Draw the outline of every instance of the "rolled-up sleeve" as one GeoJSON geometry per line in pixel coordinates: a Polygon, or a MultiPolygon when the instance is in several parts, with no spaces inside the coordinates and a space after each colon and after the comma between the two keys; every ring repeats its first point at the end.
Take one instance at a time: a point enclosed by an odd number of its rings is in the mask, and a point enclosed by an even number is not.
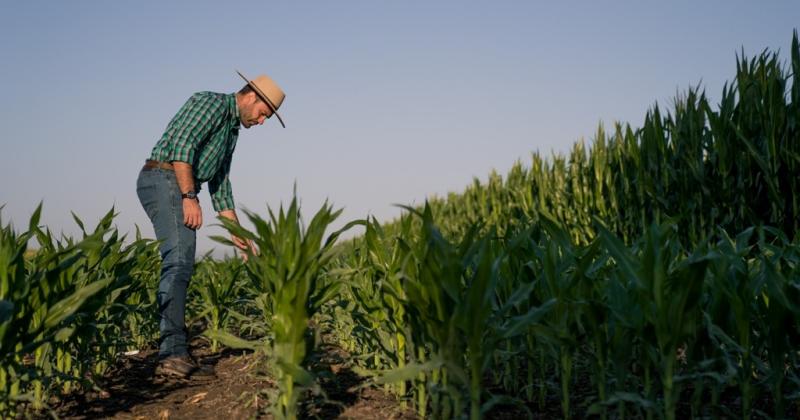
{"type": "Polygon", "coordinates": [[[235,209],[234,204],[231,183],[229,177],[231,159],[227,159],[223,164],[221,168],[209,182],[209,191],[213,207],[215,211],[219,212],[223,210],[235,209]]]}
{"type": "Polygon", "coordinates": [[[166,157],[166,161],[180,161],[194,165],[198,147],[221,122],[224,114],[222,110],[223,103],[214,97],[194,94],[187,100],[169,124],[164,136],[171,138],[169,152],[166,157]]]}

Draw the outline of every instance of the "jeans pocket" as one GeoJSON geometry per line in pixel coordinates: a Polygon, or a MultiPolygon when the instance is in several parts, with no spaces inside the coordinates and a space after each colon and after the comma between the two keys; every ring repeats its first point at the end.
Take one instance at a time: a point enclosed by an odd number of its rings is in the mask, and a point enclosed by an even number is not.
{"type": "Polygon", "coordinates": [[[153,179],[153,174],[149,171],[142,171],[137,180],[137,195],[144,210],[152,222],[154,222],[158,211],[157,198],[157,186],[153,179]]]}

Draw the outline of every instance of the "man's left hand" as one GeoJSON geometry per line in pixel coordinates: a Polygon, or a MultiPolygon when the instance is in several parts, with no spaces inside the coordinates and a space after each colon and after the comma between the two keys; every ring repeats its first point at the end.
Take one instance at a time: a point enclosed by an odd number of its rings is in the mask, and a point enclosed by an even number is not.
{"type": "Polygon", "coordinates": [[[253,255],[258,255],[258,250],[252,240],[244,240],[234,235],[231,235],[231,239],[237,248],[239,248],[242,259],[246,262],[248,261],[248,255],[249,257],[248,249],[253,255]]]}
{"type": "MultiPolygon", "coordinates": [[[[248,257],[248,249],[252,254],[256,255],[258,254],[258,250],[252,240],[245,240],[236,236],[236,235],[231,234],[231,239],[234,244],[239,250],[240,254],[244,261],[247,261],[248,257]]],[[[219,215],[235,222],[238,224],[239,223],[238,218],[234,209],[229,209],[227,210],[223,210],[219,212],[219,215]]]]}

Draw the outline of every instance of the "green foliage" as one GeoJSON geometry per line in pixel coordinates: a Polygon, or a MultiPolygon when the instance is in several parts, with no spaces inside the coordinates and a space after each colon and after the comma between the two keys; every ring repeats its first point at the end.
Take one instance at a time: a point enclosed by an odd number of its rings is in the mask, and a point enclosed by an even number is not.
{"type": "MultiPolygon", "coordinates": [[[[303,226],[300,213],[300,207],[295,197],[285,212],[282,205],[277,214],[270,209],[268,221],[251,212],[244,212],[256,229],[252,232],[225,218],[220,218],[225,228],[238,237],[254,241],[259,253],[249,250],[248,262],[245,266],[262,316],[269,327],[271,340],[260,344],[246,342],[218,333],[210,335],[225,344],[262,350],[272,358],[276,369],[279,391],[273,414],[281,418],[297,418],[297,403],[300,393],[314,384],[314,378],[304,367],[309,348],[314,345],[308,341],[307,330],[311,317],[341,289],[343,284],[326,279],[325,267],[335,255],[334,243],[341,233],[360,221],[351,222],[340,230],[333,233],[323,242],[325,231],[342,211],[335,211],[326,203],[315,215],[307,227],[303,226]]],[[[220,242],[233,245],[228,239],[217,237],[220,242]]]]}
{"type": "Polygon", "coordinates": [[[155,244],[139,238],[127,246],[111,225],[114,216],[113,209],[102,218],[94,231],[87,233],[81,220],[74,217],[84,234],[79,242],[69,238],[56,239],[50,231],[39,228],[40,205],[33,214],[26,232],[18,235],[10,225],[0,225],[0,346],[0,412],[13,413],[18,402],[29,402],[34,409],[44,409],[50,391],[69,392],[77,386],[88,386],[89,374],[103,374],[120,352],[128,347],[135,338],[120,336],[121,326],[126,324],[131,312],[124,303],[127,297],[141,292],[146,274],[137,269],[141,255],[155,252],[155,244]],[[35,238],[40,248],[34,253],[26,253],[28,242],[35,238]]]}
{"type": "Polygon", "coordinates": [[[576,143],[567,156],[557,155],[548,160],[538,152],[533,153],[528,168],[518,161],[505,177],[493,172],[484,183],[477,179],[462,193],[430,201],[437,222],[447,237],[460,238],[476,223],[503,235],[541,220],[543,214],[549,214],[567,231],[574,242],[585,245],[597,236],[592,218],[600,218],[609,230],[631,245],[652,224],[670,220],[677,225],[678,239],[689,244],[701,241],[720,227],[730,232],[740,232],[751,226],[766,224],[780,229],[792,239],[800,226],[800,187],[797,175],[800,162],[800,100],[798,96],[800,53],[795,35],[789,68],[782,66],[777,53],[765,52],[751,59],[739,57],[734,82],[724,87],[718,107],[713,106],[698,86],[675,98],[674,108],[668,113],[657,105],[647,112],[641,128],[635,130],[628,124],[616,123],[609,133],[601,124],[589,149],[581,142],[576,143]]]}
{"type": "Polygon", "coordinates": [[[795,33],[789,70],[782,66],[777,55],[765,52],[752,59],[739,57],[735,82],[725,86],[718,108],[714,110],[699,87],[687,90],[668,113],[656,105],[648,112],[640,130],[618,123],[610,134],[600,127],[590,148],[578,142],[567,157],[557,155],[546,161],[536,152],[528,168],[517,162],[505,178],[493,172],[484,183],[476,179],[463,193],[435,199],[390,224],[368,223],[364,236],[351,242],[336,268],[348,288],[331,308],[331,326],[364,372],[413,402],[422,417],[480,416],[501,397],[542,406],[553,389],[558,389],[564,418],[573,416],[572,386],[577,376],[591,377],[596,393],[582,407],[606,419],[608,415],[674,418],[683,386],[693,388],[691,406],[695,416],[752,416],[757,397],[769,392],[780,418],[797,395],[797,316],[798,186],[800,99],[800,47],[795,33]],[[721,393],[732,386],[741,394],[741,406],[734,410],[719,403],[721,393]],[[704,393],[711,394],[712,404],[703,404],[704,393]],[[487,387],[508,395],[486,394],[487,387]]]}
{"type": "MultiPolygon", "coordinates": [[[[233,308],[237,307],[242,300],[242,294],[244,265],[239,259],[227,259],[220,262],[207,257],[196,264],[193,284],[197,286],[191,288],[200,298],[191,300],[200,306],[196,311],[199,317],[205,318],[205,323],[209,332],[223,332],[228,330],[234,320],[233,316],[233,308]]],[[[219,340],[212,339],[211,351],[216,353],[219,349],[219,340]]]]}
{"type": "MultiPolygon", "coordinates": [[[[485,182],[476,179],[463,193],[430,200],[422,208],[410,208],[398,221],[357,220],[324,238],[339,213],[326,203],[305,226],[297,199],[266,218],[247,212],[253,231],[223,218],[222,223],[231,234],[256,243],[246,261],[201,259],[191,285],[190,318],[204,322],[215,352],[219,345],[254,350],[269,360],[278,385],[271,414],[280,418],[296,418],[302,392],[315,389],[315,376],[307,362],[322,328],[353,355],[354,369],[395,394],[424,418],[482,418],[500,404],[514,404],[529,414],[550,400],[560,400],[562,417],[570,418],[580,411],[603,418],[675,418],[679,402],[688,405],[694,418],[758,416],[754,402],[769,397],[775,418],[787,418],[800,393],[800,322],[800,184],[800,46],[795,32],[788,67],[769,51],[750,59],[738,57],[735,81],[725,86],[716,108],[697,87],[678,97],[669,112],[656,105],[647,113],[640,129],[618,123],[610,133],[600,126],[590,147],[577,142],[569,154],[546,159],[535,152],[528,167],[518,162],[505,177],[493,171],[485,182]],[[590,378],[592,391],[580,402],[574,398],[576,379],[590,378]],[[340,233],[354,225],[364,225],[364,235],[336,245],[340,233]],[[723,404],[722,394],[736,392],[739,405],[723,404]]],[[[112,226],[113,209],[89,233],[76,215],[82,238],[57,238],[39,225],[40,207],[22,234],[0,221],[0,415],[14,416],[22,402],[41,410],[49,395],[91,385],[88,374],[101,375],[123,350],[151,345],[157,334],[156,290],[159,276],[157,244],[139,237],[128,245],[112,226]],[[33,239],[40,245],[34,253],[27,246],[33,239]]]]}

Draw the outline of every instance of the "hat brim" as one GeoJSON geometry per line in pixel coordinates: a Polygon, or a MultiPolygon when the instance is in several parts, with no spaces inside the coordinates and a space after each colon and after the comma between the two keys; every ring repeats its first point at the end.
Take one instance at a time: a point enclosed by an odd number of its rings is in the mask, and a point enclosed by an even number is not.
{"type": "Polygon", "coordinates": [[[236,71],[247,83],[254,91],[268,106],[272,112],[277,117],[283,128],[286,127],[282,119],[278,113],[277,108],[271,100],[251,81],[247,78],[240,72],[237,69],[236,71]]]}

